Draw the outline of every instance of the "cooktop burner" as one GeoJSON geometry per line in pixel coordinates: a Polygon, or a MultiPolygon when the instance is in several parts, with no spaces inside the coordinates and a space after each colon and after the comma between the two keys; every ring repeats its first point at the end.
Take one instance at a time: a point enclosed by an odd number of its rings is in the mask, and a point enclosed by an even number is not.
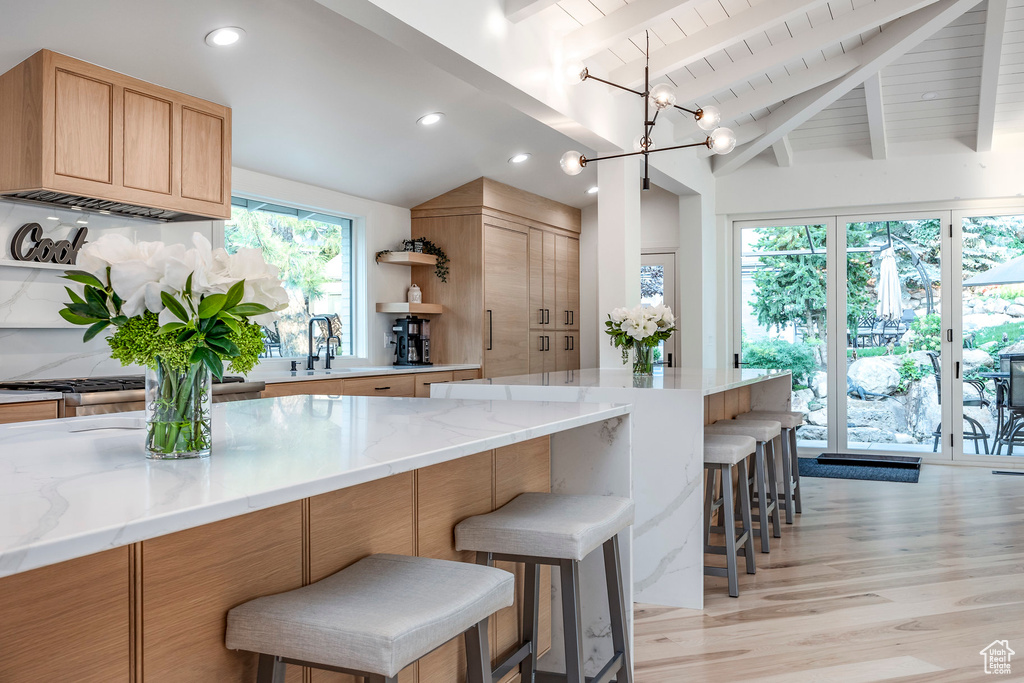
{"type": "MultiPolygon", "coordinates": [[[[131,390],[140,390],[145,388],[145,381],[143,375],[125,376],[37,380],[0,382],[0,389],[7,390],[42,391],[53,391],[67,393],[89,393],[131,390]]],[[[224,376],[222,383],[237,383],[245,381],[243,377],[237,376],[224,376]]],[[[214,379],[215,383],[219,381],[214,379]]]]}

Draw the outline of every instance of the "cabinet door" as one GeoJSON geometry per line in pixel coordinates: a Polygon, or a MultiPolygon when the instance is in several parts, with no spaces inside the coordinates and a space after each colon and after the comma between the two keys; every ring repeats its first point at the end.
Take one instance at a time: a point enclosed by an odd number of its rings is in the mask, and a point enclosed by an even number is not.
{"type": "Polygon", "coordinates": [[[112,183],[113,121],[114,87],[111,83],[84,76],[64,69],[57,69],[55,73],[54,122],[55,141],[54,150],[54,174],[106,184],[112,183]]]}
{"type": "Polygon", "coordinates": [[[123,182],[125,187],[169,195],[172,191],[172,105],[170,101],[125,88],[123,102],[123,147],[124,159],[123,182]]]}
{"type": "Polygon", "coordinates": [[[556,338],[558,343],[556,354],[556,370],[561,371],[578,370],[580,367],[579,335],[576,331],[567,330],[557,332],[556,338]]]}
{"type": "Polygon", "coordinates": [[[569,314],[569,322],[568,329],[575,330],[580,330],[579,312],[580,288],[579,255],[579,239],[565,237],[563,248],[565,253],[564,260],[566,274],[565,283],[565,305],[569,314]]]}
{"type": "Polygon", "coordinates": [[[181,118],[182,133],[181,168],[181,195],[183,199],[192,199],[218,204],[223,202],[225,188],[223,159],[226,140],[226,122],[224,118],[188,107],[182,107],[181,118]]]}
{"type": "Polygon", "coordinates": [[[560,339],[559,333],[553,330],[542,330],[532,329],[530,333],[530,374],[537,374],[554,371],[556,367],[556,352],[553,343],[560,339]]]}
{"type": "Polygon", "coordinates": [[[555,236],[555,250],[556,286],[555,297],[557,318],[555,322],[558,330],[579,329],[578,311],[579,293],[579,243],[577,239],[563,236],[555,236]]]}
{"type": "Polygon", "coordinates": [[[557,314],[552,312],[556,305],[555,299],[556,285],[556,262],[555,235],[532,227],[529,234],[530,256],[530,303],[531,328],[554,328],[557,321],[552,319],[553,314],[557,319],[557,314]]]}
{"type": "Polygon", "coordinates": [[[529,372],[529,330],[530,326],[529,265],[528,234],[488,225],[484,225],[484,312],[483,329],[484,351],[484,377],[498,377],[525,374],[529,372]]]}

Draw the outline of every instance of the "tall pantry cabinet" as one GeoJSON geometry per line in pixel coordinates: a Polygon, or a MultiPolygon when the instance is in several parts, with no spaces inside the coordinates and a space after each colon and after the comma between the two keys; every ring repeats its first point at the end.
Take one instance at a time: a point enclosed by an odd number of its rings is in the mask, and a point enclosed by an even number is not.
{"type": "Polygon", "coordinates": [[[424,237],[444,249],[451,261],[447,284],[432,276],[419,284],[426,300],[443,304],[445,313],[431,322],[432,360],[436,363],[480,363],[484,378],[579,369],[579,256],[580,210],[482,177],[412,209],[412,237],[424,237]]]}

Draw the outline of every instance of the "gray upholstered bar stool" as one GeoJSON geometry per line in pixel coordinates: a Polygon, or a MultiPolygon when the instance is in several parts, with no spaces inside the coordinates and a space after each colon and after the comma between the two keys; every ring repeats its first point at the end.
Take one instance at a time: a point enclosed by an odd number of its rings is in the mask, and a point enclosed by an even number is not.
{"type": "Polygon", "coordinates": [[[704,564],[704,574],[710,576],[727,577],[730,597],[739,596],[738,571],[738,556],[745,556],[747,574],[756,573],[752,528],[751,503],[749,496],[747,458],[756,452],[756,442],[752,437],[714,434],[705,434],[704,439],[704,464],[707,476],[704,510],[705,521],[704,538],[704,553],[725,554],[727,563],[725,568],[704,564]],[[738,504],[734,504],[732,474],[733,466],[738,468],[738,504]],[[709,543],[711,533],[724,534],[725,546],[714,546],[709,543]],[[716,479],[720,476],[722,494],[720,498],[716,497],[716,479]],[[740,513],[742,524],[737,532],[735,514],[737,507],[740,513]],[[715,525],[712,519],[718,510],[721,518],[721,525],[715,525]]]}
{"type": "Polygon", "coordinates": [[[396,683],[399,671],[459,635],[465,634],[469,683],[492,683],[487,626],[489,616],[514,602],[514,575],[501,570],[472,564],[397,555],[372,555],[318,582],[288,592],[254,599],[230,610],[227,617],[226,648],[260,653],[257,683],[284,683],[286,664],[301,665],[364,677],[367,682],[396,683]]]}
{"type": "Polygon", "coordinates": [[[773,439],[781,434],[781,425],[778,421],[764,420],[720,420],[704,428],[705,434],[733,435],[748,436],[756,441],[754,476],[748,479],[748,490],[756,487],[757,495],[756,505],[758,511],[753,519],[758,522],[752,533],[760,538],[762,553],[770,552],[768,525],[772,527],[772,535],[777,538],[781,537],[781,526],[779,518],[778,495],[774,464],[773,439]]]}
{"type": "Polygon", "coordinates": [[[569,683],[632,683],[631,650],[626,631],[627,615],[620,561],[618,534],[634,522],[634,505],[632,499],[606,496],[524,493],[492,513],[468,518],[457,525],[455,531],[457,549],[478,552],[478,563],[489,565],[495,561],[521,562],[526,564],[523,609],[524,638],[519,648],[493,671],[493,680],[497,681],[518,666],[524,682],[565,681],[569,683]],[[580,562],[599,546],[603,548],[613,650],[613,656],[593,679],[583,677],[584,654],[581,623],[580,562]],[[540,580],[540,565],[551,565],[559,568],[566,666],[566,674],[537,671],[537,646],[540,580]]]}
{"type": "Polygon", "coordinates": [[[782,501],[786,514],[786,524],[793,524],[793,515],[801,513],[799,463],[796,438],[796,429],[804,424],[804,413],[794,411],[752,411],[735,416],[737,420],[775,420],[781,423],[783,479],[784,488],[782,501]]]}

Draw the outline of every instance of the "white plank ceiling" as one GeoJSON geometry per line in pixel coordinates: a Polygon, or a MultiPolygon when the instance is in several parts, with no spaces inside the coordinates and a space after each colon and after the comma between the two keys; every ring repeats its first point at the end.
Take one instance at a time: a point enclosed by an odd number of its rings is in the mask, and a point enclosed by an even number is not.
{"type": "MultiPolygon", "coordinates": [[[[723,123],[738,131],[741,144],[774,129],[772,114],[802,93],[823,87],[877,57],[886,44],[881,37],[888,31],[912,30],[914,20],[924,24],[928,12],[952,12],[932,31],[884,58],[867,97],[861,80],[782,137],[764,139],[763,153],[774,156],[774,144],[789,144],[796,164],[801,151],[836,148],[858,148],[877,157],[899,153],[899,143],[957,140],[979,149],[986,147],[984,122],[987,115],[988,139],[1024,132],[1024,0],[986,0],[975,6],[952,0],[671,0],[561,0],[542,15],[567,28],[566,52],[579,54],[593,74],[635,87],[642,77],[645,43],[650,40],[652,83],[669,82],[677,88],[681,104],[688,106],[714,104],[723,110],[723,123]],[[987,2],[994,3],[996,21],[1006,9],[1002,29],[989,27],[988,38],[997,49],[985,57],[987,2]],[[985,81],[995,99],[985,106],[985,81]],[[868,106],[878,113],[869,118],[868,106]]],[[[681,141],[701,133],[677,110],[677,138],[681,141]]],[[[792,105],[773,118],[793,116],[792,105]]]]}

